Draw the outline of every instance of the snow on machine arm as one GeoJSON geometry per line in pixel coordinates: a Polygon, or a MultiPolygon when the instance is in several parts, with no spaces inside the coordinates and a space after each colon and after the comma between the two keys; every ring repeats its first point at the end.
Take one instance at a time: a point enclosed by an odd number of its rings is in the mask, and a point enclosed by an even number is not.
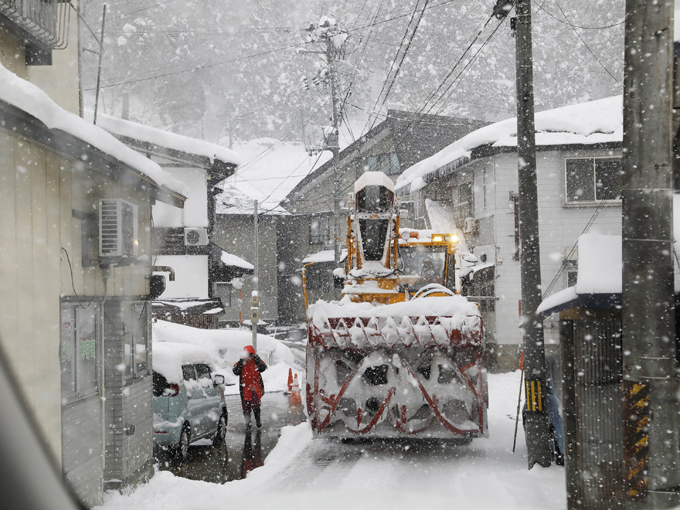
{"type": "Polygon", "coordinates": [[[477,305],[458,294],[456,283],[456,247],[459,240],[457,234],[403,229],[400,236],[398,211],[392,182],[383,172],[365,172],[356,183],[348,219],[347,256],[344,269],[334,272],[344,276],[343,298],[338,302],[319,301],[307,308],[308,331],[306,391],[308,408],[314,434],[341,437],[365,435],[380,437],[409,436],[466,440],[488,436],[486,413],[488,405],[482,322],[477,305]]]}

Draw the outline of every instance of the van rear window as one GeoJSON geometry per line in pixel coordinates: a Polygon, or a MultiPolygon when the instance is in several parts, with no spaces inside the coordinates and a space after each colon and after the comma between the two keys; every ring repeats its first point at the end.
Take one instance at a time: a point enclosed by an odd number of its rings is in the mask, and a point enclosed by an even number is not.
{"type": "Polygon", "coordinates": [[[153,371],[153,397],[159,397],[163,395],[164,391],[169,385],[167,379],[163,375],[158,373],[158,372],[153,371]]]}

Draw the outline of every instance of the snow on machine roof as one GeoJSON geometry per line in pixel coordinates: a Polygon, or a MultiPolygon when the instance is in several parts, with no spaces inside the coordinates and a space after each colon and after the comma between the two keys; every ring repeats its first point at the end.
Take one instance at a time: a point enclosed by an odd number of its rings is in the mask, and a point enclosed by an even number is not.
{"type": "Polygon", "coordinates": [[[386,305],[375,305],[371,303],[354,303],[345,298],[339,302],[327,302],[320,300],[308,308],[308,318],[315,333],[310,338],[310,342],[318,341],[326,347],[355,348],[363,349],[384,346],[391,347],[398,343],[407,346],[418,344],[425,348],[432,345],[446,346],[452,343],[476,345],[481,342],[482,325],[478,307],[462,296],[457,296],[418,299],[386,305]]]}

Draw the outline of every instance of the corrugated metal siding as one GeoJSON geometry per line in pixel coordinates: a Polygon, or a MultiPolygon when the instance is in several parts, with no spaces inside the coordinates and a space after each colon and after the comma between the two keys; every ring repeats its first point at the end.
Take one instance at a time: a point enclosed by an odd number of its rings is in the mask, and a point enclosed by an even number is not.
{"type": "Polygon", "coordinates": [[[152,383],[150,375],[130,381],[126,381],[125,373],[115,368],[124,362],[121,332],[130,330],[131,326],[125,324],[124,308],[133,302],[116,300],[106,303],[105,339],[106,361],[106,462],[105,481],[107,488],[116,488],[122,485],[135,482],[146,475],[150,469],[153,456],[152,429],[153,414],[152,407],[152,383]]]}
{"type": "Polygon", "coordinates": [[[102,425],[101,399],[98,393],[90,397],[62,406],[62,462],[64,477],[85,505],[91,507],[102,503],[103,492],[102,481],[103,477],[102,462],[102,441],[101,437],[102,425]]]}
{"type": "Polygon", "coordinates": [[[584,501],[583,508],[605,510],[612,507],[617,494],[621,491],[620,483],[623,479],[623,465],[622,392],[621,387],[622,373],[621,329],[620,319],[582,319],[574,321],[575,398],[576,436],[576,468],[581,475],[576,483],[580,484],[584,501]]]}

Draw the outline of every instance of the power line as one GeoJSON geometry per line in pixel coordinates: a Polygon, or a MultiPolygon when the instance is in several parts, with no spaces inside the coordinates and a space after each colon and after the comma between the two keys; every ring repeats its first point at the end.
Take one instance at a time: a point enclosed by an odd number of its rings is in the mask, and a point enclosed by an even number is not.
{"type": "MultiPolygon", "coordinates": [[[[421,0],[417,0],[411,17],[391,65],[375,104],[373,108],[375,109],[380,101],[382,95],[382,101],[378,109],[382,109],[386,102],[406,57],[421,21],[425,10],[430,0],[425,0],[423,7],[418,16],[418,8],[421,0]],[[409,28],[415,23],[411,32],[409,28]],[[405,41],[408,36],[408,42],[405,41]],[[403,52],[401,48],[405,48],[403,52]],[[394,74],[391,73],[394,69],[394,74]]],[[[368,117],[365,129],[370,122],[369,130],[374,127],[377,117],[371,124],[371,116],[368,117]]]]}
{"type": "Polygon", "coordinates": [[[573,25],[564,11],[558,2],[554,0],[555,5],[556,5],[564,17],[567,23],[572,29],[578,38],[598,63],[606,72],[617,84],[621,85],[621,83],[608,69],[601,61],[599,58],[588,45],[578,32],[574,25],[573,25]]]}
{"type": "Polygon", "coordinates": [[[619,22],[613,23],[608,25],[598,26],[584,26],[572,24],[567,21],[561,19],[548,11],[544,6],[547,0],[540,5],[537,5],[537,8],[541,10],[546,14],[557,21],[564,24],[569,25],[573,28],[577,28],[587,30],[602,30],[617,27],[622,25],[625,23],[625,19],[619,22]]]}
{"type": "MultiPolygon", "coordinates": [[[[300,47],[310,43],[306,41],[304,42],[273,49],[229,60],[196,66],[190,69],[170,73],[166,73],[138,79],[120,81],[114,83],[110,83],[101,86],[101,88],[118,86],[128,84],[141,82],[155,79],[198,71],[218,66],[253,58],[274,53],[280,51],[300,47]]],[[[94,90],[94,87],[85,88],[86,91],[94,90]]]]}

